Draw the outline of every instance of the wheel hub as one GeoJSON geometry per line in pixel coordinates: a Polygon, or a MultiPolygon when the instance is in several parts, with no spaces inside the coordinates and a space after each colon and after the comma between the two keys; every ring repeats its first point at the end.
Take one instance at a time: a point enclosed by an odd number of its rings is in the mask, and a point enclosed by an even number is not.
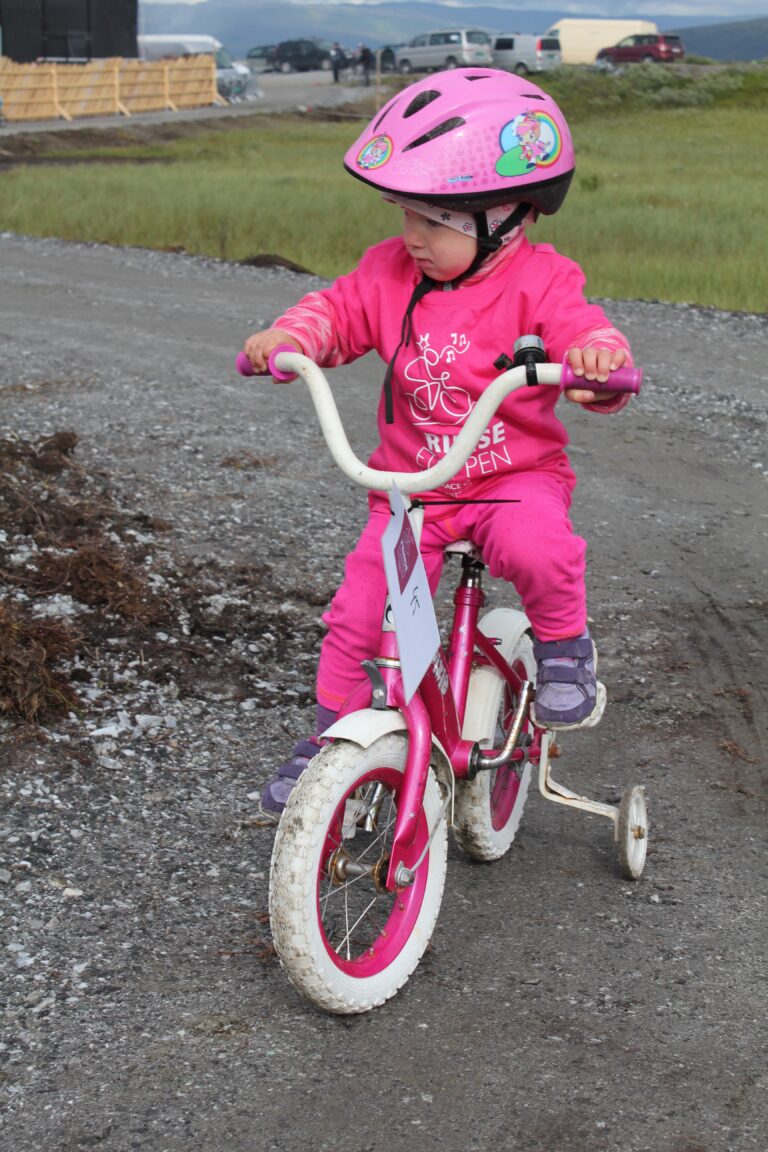
{"type": "Polygon", "coordinates": [[[381,892],[386,891],[386,879],[388,871],[390,857],[389,853],[382,854],[378,860],[370,864],[363,864],[353,859],[344,848],[339,848],[329,859],[327,867],[327,875],[332,885],[339,888],[349,881],[365,876],[371,877],[377,890],[381,892]]]}

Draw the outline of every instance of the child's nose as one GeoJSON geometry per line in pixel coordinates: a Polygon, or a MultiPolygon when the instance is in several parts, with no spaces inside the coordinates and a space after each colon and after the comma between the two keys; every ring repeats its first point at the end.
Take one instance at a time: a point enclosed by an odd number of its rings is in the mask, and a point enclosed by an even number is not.
{"type": "Polygon", "coordinates": [[[403,231],[403,237],[406,245],[413,248],[423,246],[423,239],[418,222],[414,221],[406,221],[403,231]]]}

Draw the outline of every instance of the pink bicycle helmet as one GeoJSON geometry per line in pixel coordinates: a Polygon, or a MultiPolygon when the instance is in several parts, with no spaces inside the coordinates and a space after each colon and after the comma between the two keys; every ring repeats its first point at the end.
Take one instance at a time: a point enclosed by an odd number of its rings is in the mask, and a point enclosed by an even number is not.
{"type": "Polygon", "coordinates": [[[466,212],[475,212],[512,201],[525,202],[544,215],[556,213],[564,201],[574,170],[574,149],[566,121],[554,99],[526,78],[494,69],[468,68],[435,73],[413,84],[392,98],[369,124],[345,155],[344,165],[352,175],[382,191],[466,212]]]}

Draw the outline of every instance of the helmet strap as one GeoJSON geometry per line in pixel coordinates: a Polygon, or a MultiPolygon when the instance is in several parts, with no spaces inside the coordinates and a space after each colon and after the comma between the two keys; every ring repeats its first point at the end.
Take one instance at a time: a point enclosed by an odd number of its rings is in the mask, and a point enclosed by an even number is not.
{"type": "Polygon", "coordinates": [[[452,289],[476,273],[488,257],[496,252],[502,247],[503,237],[523,223],[531,209],[531,205],[527,203],[520,203],[512,213],[491,233],[489,233],[486,212],[477,213],[475,217],[478,231],[476,254],[469,266],[462,274],[450,282],[452,289]]]}

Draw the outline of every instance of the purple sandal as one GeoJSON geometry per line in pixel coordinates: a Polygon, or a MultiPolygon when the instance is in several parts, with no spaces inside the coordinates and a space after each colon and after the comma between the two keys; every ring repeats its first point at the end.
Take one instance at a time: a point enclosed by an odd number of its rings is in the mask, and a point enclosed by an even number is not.
{"type": "Polygon", "coordinates": [[[605,687],[596,680],[597,652],[589,633],[585,632],[581,637],[546,642],[534,641],[533,651],[537,664],[536,696],[532,710],[533,721],[542,727],[554,729],[590,727],[597,724],[602,716],[606,701],[605,687]]]}
{"type": "MultiPolygon", "coordinates": [[[[263,815],[275,823],[279,821],[287,801],[301,775],[311,760],[320,750],[323,745],[319,734],[300,740],[293,748],[290,759],[279,766],[275,775],[261,791],[260,810],[263,815]]],[[[316,725],[317,733],[322,734],[336,719],[337,713],[318,705],[316,725]]]]}

